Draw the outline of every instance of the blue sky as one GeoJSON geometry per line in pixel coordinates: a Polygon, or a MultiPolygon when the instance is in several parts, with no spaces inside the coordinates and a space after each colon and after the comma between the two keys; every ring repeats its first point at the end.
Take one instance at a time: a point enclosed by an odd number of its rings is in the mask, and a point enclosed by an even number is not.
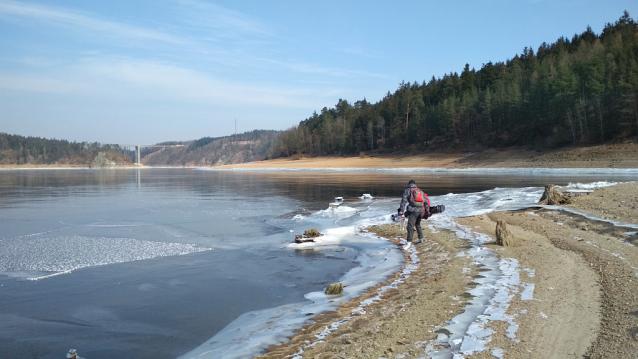
{"type": "Polygon", "coordinates": [[[88,1],[82,0],[0,1],[0,132],[77,141],[129,144],[149,144],[172,140],[186,140],[233,134],[235,118],[239,132],[257,129],[287,129],[325,107],[333,107],[341,97],[352,103],[363,98],[377,103],[388,91],[393,92],[402,80],[419,82],[451,72],[460,72],[466,62],[478,70],[483,63],[511,58],[526,46],[534,47],[583,32],[588,24],[599,34],[606,22],[615,22],[626,9],[634,19],[638,19],[638,1],[540,0],[411,1],[276,1],[132,0],[88,1]]]}

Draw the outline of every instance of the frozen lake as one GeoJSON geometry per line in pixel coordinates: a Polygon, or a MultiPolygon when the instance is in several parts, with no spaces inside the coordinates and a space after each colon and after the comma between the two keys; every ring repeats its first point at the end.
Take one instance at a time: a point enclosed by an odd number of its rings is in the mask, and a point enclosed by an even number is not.
{"type": "Polygon", "coordinates": [[[340,304],[327,301],[321,293],[328,284],[339,281],[349,283],[343,301],[380,281],[400,267],[403,256],[393,244],[358,233],[361,226],[388,222],[409,179],[414,179],[431,197],[433,204],[445,204],[450,217],[532,204],[546,183],[590,182],[602,180],[628,181],[638,179],[638,171],[527,171],[523,170],[493,171],[214,171],[187,169],[143,169],[137,170],[0,170],[0,345],[3,357],[61,358],[71,347],[89,359],[124,357],[149,358],[192,357],[201,353],[207,357],[237,357],[256,354],[273,342],[282,340],[313,314],[340,304]],[[291,245],[294,235],[314,226],[326,234],[319,245],[291,245]],[[338,210],[327,209],[336,196],[345,197],[338,210]],[[364,192],[373,195],[373,200],[359,199],[364,192]]]}

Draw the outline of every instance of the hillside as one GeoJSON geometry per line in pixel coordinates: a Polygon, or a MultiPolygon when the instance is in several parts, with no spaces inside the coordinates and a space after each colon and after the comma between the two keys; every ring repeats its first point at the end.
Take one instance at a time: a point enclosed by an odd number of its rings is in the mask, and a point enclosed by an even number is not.
{"type": "Polygon", "coordinates": [[[287,157],[297,154],[316,156],[329,155],[357,155],[361,152],[387,152],[414,146],[422,150],[433,146],[472,149],[493,148],[513,146],[541,150],[566,146],[579,146],[621,141],[638,136],[638,24],[626,13],[614,24],[608,23],[598,35],[590,28],[570,39],[562,37],[552,44],[542,43],[537,50],[528,47],[509,60],[485,63],[478,71],[466,65],[460,74],[455,72],[420,83],[402,82],[394,93],[389,93],[378,103],[369,103],[364,99],[351,103],[341,98],[333,109],[324,108],[281,135],[270,151],[270,158],[287,157]]]}
{"type": "Polygon", "coordinates": [[[152,151],[142,151],[142,164],[149,166],[213,166],[242,163],[266,159],[268,150],[273,144],[279,134],[279,131],[255,130],[233,136],[217,137],[219,138],[204,137],[196,141],[180,142],[184,147],[173,147],[152,151]]]}
{"type": "MultiPolygon", "coordinates": [[[[66,140],[49,139],[36,137],[28,137],[4,133],[0,133],[0,165],[56,165],[89,166],[95,158],[101,152],[108,153],[109,157],[116,158],[118,163],[127,163],[126,158],[119,155],[125,152],[117,145],[101,144],[96,142],[92,143],[84,142],[70,142],[66,140]]],[[[133,164],[129,160],[128,164],[133,164]]]]}
{"type": "MultiPolygon", "coordinates": [[[[66,140],[49,139],[36,137],[29,137],[0,133],[0,167],[12,167],[71,166],[101,168],[106,167],[119,167],[132,165],[135,154],[130,148],[124,148],[117,145],[81,142],[70,142],[66,140]]],[[[255,130],[232,136],[214,137],[204,137],[194,141],[181,142],[177,141],[160,143],[160,145],[183,145],[179,147],[163,148],[148,147],[142,149],[141,158],[142,164],[152,166],[211,166],[242,163],[266,159],[268,150],[273,144],[280,132],[268,130],[255,130]]]]}

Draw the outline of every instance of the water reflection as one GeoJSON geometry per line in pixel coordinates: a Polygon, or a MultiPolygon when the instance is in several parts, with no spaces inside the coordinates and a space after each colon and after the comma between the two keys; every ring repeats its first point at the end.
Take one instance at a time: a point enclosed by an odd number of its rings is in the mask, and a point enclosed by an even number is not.
{"type": "Polygon", "coordinates": [[[129,170],[103,170],[75,169],[73,170],[20,170],[0,171],[0,195],[1,201],[0,206],[5,206],[13,202],[11,198],[29,198],[36,199],[40,197],[66,197],[82,193],[86,195],[99,192],[101,188],[107,188],[127,187],[133,173],[129,170]]]}
{"type": "Polygon", "coordinates": [[[316,210],[316,204],[331,201],[339,195],[348,200],[356,199],[364,193],[368,193],[375,197],[398,197],[410,179],[414,179],[419,187],[423,189],[431,196],[453,193],[465,193],[481,191],[497,187],[514,187],[543,186],[549,183],[563,185],[571,181],[590,182],[600,180],[611,180],[622,181],[635,180],[636,176],[631,174],[584,175],[577,172],[570,174],[566,173],[534,175],[525,174],[471,173],[367,172],[303,171],[208,171],[192,169],[145,169],[73,170],[22,170],[0,171],[0,196],[4,205],[10,203],[12,197],[60,197],[80,195],[88,196],[105,190],[124,189],[133,186],[139,191],[186,191],[205,198],[218,192],[260,196],[265,195],[279,195],[288,197],[307,204],[307,210],[316,210]]]}
{"type": "MultiPolygon", "coordinates": [[[[355,266],[361,249],[377,244],[349,240],[341,247],[293,251],[286,249],[294,235],[310,227],[332,228],[337,217],[327,215],[298,222],[289,220],[296,214],[308,214],[314,210],[323,209],[339,195],[350,208],[365,207],[358,196],[368,193],[377,198],[392,198],[395,202],[411,178],[432,196],[453,192],[460,193],[481,191],[497,187],[541,186],[547,183],[564,184],[570,181],[629,180],[627,176],[546,175],[542,176],[492,174],[339,172],[298,171],[276,172],[207,171],[188,169],[128,169],[124,170],[48,170],[0,171],[0,221],[3,237],[31,248],[43,241],[57,249],[66,242],[92,240],[106,245],[116,239],[125,247],[128,239],[154,243],[163,248],[166,243],[197,244],[215,249],[189,255],[92,267],[38,282],[22,282],[0,277],[4,289],[0,298],[0,318],[14,318],[12,324],[0,327],[0,336],[7,339],[3,350],[29,357],[55,358],[77,345],[91,348],[85,356],[95,359],[125,357],[135,351],[139,358],[174,358],[207,340],[242,313],[304,300],[304,295],[337,280],[355,266]],[[86,326],[69,326],[66,321],[78,319],[86,326]],[[144,330],[152,326],[164,329],[151,334],[144,330]],[[113,330],[112,323],[125,324],[113,330]]],[[[392,201],[370,203],[369,216],[378,216],[390,210],[392,201]]],[[[337,220],[339,225],[347,226],[366,216],[346,217],[337,220]]],[[[107,251],[104,246],[93,245],[86,248],[107,251]]],[[[72,249],[67,252],[74,256],[81,252],[72,249]]]]}

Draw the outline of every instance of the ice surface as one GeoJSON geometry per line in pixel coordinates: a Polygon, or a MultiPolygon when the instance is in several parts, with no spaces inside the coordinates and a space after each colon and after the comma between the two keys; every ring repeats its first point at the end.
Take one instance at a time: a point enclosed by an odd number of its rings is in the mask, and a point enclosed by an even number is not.
{"type": "Polygon", "coordinates": [[[527,274],[529,278],[531,278],[535,277],[535,270],[528,268],[523,268],[523,272],[524,270],[527,274]]]}
{"type": "Polygon", "coordinates": [[[536,187],[526,187],[524,188],[497,188],[490,190],[469,194],[449,194],[442,196],[436,196],[431,198],[431,202],[442,203],[446,206],[446,212],[432,216],[431,219],[436,223],[436,219],[442,217],[462,217],[478,215],[498,211],[528,208],[536,204],[543,193],[543,189],[536,187]]]}
{"type": "Polygon", "coordinates": [[[591,189],[609,187],[614,186],[618,184],[618,182],[600,181],[596,182],[588,183],[568,183],[568,185],[564,186],[558,186],[561,188],[565,188],[586,189],[591,189]]]}
{"type": "Polygon", "coordinates": [[[357,209],[346,205],[342,205],[338,203],[332,203],[332,205],[338,205],[335,207],[329,207],[328,209],[322,210],[313,215],[317,216],[332,219],[341,219],[350,217],[354,215],[357,211],[357,209]]]}
{"type": "MultiPolygon", "coordinates": [[[[341,304],[361,294],[370,286],[395,272],[402,259],[402,254],[393,246],[380,246],[375,249],[363,252],[357,259],[361,265],[350,270],[340,281],[344,284],[343,296],[327,296],[322,292],[315,292],[309,293],[305,296],[308,302],[292,304],[266,310],[247,313],[241,316],[205,343],[179,358],[196,358],[201,359],[251,357],[271,344],[284,341],[293,334],[295,330],[311,320],[307,313],[317,314],[329,310],[333,310],[341,304]]],[[[317,337],[317,341],[309,343],[306,347],[315,345],[337,328],[352,317],[346,317],[325,328],[317,337]]],[[[353,234],[354,228],[337,228],[326,231],[335,238],[340,235],[346,237],[353,234]]],[[[365,314],[365,307],[372,303],[382,299],[378,296],[368,299],[353,311],[353,315],[360,315],[365,314]]],[[[397,283],[404,281],[400,278],[391,284],[381,289],[381,294],[390,288],[396,288],[397,283]]],[[[368,234],[363,236],[375,241],[388,242],[368,234]]],[[[406,278],[413,269],[405,268],[402,278],[406,278]]],[[[346,238],[335,239],[343,242],[346,238]]]]}
{"type": "Polygon", "coordinates": [[[330,246],[334,247],[339,245],[349,235],[355,235],[355,228],[351,227],[341,227],[339,228],[333,228],[325,230],[322,236],[315,237],[313,238],[314,242],[295,243],[291,243],[287,245],[288,248],[295,249],[324,248],[330,246]]]}
{"type": "Polygon", "coordinates": [[[535,285],[534,283],[525,283],[527,284],[523,284],[524,289],[523,290],[520,294],[521,300],[525,301],[526,300],[533,300],[533,293],[535,285]]]}
{"type": "Polygon", "coordinates": [[[88,237],[75,235],[47,238],[11,238],[0,240],[0,273],[16,277],[20,277],[31,280],[43,279],[70,272],[81,268],[170,256],[181,255],[210,250],[212,249],[192,244],[157,242],[124,238],[88,237]]]}

